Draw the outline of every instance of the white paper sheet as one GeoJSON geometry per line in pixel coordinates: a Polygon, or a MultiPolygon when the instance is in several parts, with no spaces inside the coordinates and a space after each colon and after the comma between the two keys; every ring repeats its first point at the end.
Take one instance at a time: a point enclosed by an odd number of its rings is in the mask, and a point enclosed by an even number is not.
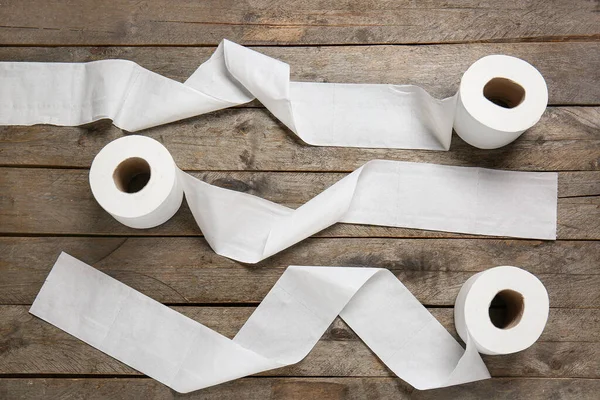
{"type": "Polygon", "coordinates": [[[341,317],[379,358],[399,377],[418,389],[428,389],[454,385],[489,378],[489,374],[472,341],[468,339],[466,352],[392,273],[385,269],[367,268],[290,266],[232,340],[130,288],[67,254],[62,252],[30,309],[31,313],[179,392],[185,393],[245,376],[299,362],[305,357],[337,316],[341,317]]]}
{"type": "Polygon", "coordinates": [[[442,231],[555,240],[556,236],[556,174],[528,173],[377,160],[369,162],[295,210],[252,196],[212,186],[180,171],[180,175],[187,201],[194,216],[211,247],[219,254],[244,262],[254,263],[270,256],[338,222],[435,230],[442,231]]]}
{"type": "Polygon", "coordinates": [[[210,245],[218,254],[247,263],[256,263],[338,222],[412,228],[465,233],[555,240],[556,236],[557,200],[557,173],[518,172],[406,162],[376,160],[369,162],[296,209],[292,209],[255,196],[213,186],[179,170],[166,148],[156,140],[142,136],[129,135],[111,142],[96,156],[90,171],[90,182],[93,194],[101,206],[123,224],[137,228],[149,228],[165,222],[178,210],[184,193],[195,219],[210,245]],[[147,161],[152,171],[148,184],[139,192],[131,194],[120,191],[115,185],[114,172],[123,161],[132,158],[141,158],[147,161]]]}
{"type": "Polygon", "coordinates": [[[464,140],[480,148],[496,148],[511,142],[538,121],[546,108],[548,96],[545,80],[534,67],[522,60],[513,57],[497,55],[485,57],[474,63],[464,75],[457,95],[441,100],[432,98],[424,89],[409,85],[291,82],[289,65],[224,39],[209,60],[200,66],[184,84],[151,72],[132,62],[123,60],[108,60],[85,63],[0,63],[0,125],[29,125],[42,123],[72,126],[109,118],[116,126],[129,131],[136,131],[248,102],[257,98],[280,120],[306,143],[323,146],[336,146],[448,150],[453,126],[464,140]],[[511,108],[501,107],[484,97],[484,87],[490,80],[499,77],[517,83],[527,92],[521,103],[511,108]]]}

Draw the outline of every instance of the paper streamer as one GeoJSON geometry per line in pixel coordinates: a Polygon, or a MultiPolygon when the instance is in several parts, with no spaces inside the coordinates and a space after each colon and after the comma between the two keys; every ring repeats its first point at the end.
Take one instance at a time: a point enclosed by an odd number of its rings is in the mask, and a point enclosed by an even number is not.
{"type": "Polygon", "coordinates": [[[256,98],[303,141],[312,145],[443,150],[449,149],[453,127],[465,141],[479,148],[496,148],[510,143],[539,120],[547,105],[548,93],[544,78],[534,67],[522,60],[510,56],[492,55],[478,60],[465,72],[456,95],[442,100],[434,99],[420,87],[408,85],[291,82],[289,65],[224,39],[211,58],[199,67],[183,84],[147,70],[132,62],[123,60],[108,60],[85,63],[30,63],[8,62],[0,63],[0,125],[29,125],[42,123],[73,126],[109,118],[116,126],[129,131],[136,131],[248,102],[256,98]]]}
{"type": "Polygon", "coordinates": [[[475,275],[463,287],[457,301],[455,326],[467,345],[466,352],[443,327],[389,270],[376,268],[324,267],[290,266],[232,340],[159,303],[63,252],[50,273],[30,309],[31,313],[179,392],[189,392],[249,375],[299,362],[306,356],[338,315],[396,375],[418,389],[431,389],[489,378],[489,374],[478,352],[504,354],[529,347],[541,334],[548,316],[548,296],[543,284],[532,274],[514,267],[498,267],[475,275]],[[509,289],[521,296],[524,309],[515,326],[500,329],[491,324],[488,312],[491,300],[500,291],[509,289]],[[485,313],[471,306],[477,300],[485,313]]]}
{"type": "Polygon", "coordinates": [[[179,170],[167,149],[157,141],[147,137],[131,135],[117,139],[106,146],[95,157],[90,170],[90,183],[93,194],[100,205],[121,223],[134,228],[149,228],[164,223],[179,209],[184,193],[193,215],[210,246],[219,254],[242,262],[255,263],[284,249],[337,222],[413,228],[466,233],[544,239],[556,239],[557,187],[557,173],[517,172],[394,161],[371,161],[339,181],[295,210],[255,196],[213,186],[179,170]],[[134,193],[128,193],[128,183],[148,174],[150,179],[142,189],[134,193]]]}

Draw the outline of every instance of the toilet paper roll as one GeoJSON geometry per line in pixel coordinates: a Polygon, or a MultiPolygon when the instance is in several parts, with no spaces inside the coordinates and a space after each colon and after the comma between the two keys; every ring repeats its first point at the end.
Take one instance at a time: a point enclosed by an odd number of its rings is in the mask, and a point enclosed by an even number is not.
{"type": "Polygon", "coordinates": [[[33,314],[141,372],[180,392],[186,393],[253,374],[297,363],[308,354],[338,315],[395,374],[418,389],[430,389],[490,378],[489,373],[472,343],[468,341],[466,351],[391,272],[386,269],[306,266],[289,266],[232,340],[165,306],[63,252],[52,269],[29,311],[33,314]]]}
{"type": "Polygon", "coordinates": [[[547,105],[548,95],[544,79],[536,69],[526,62],[510,56],[490,55],[475,62],[463,76],[458,93],[454,96],[440,100],[433,98],[422,88],[410,85],[319,83],[290,81],[290,65],[229,41],[223,40],[211,58],[203,64],[183,83],[166,78],[125,60],[106,60],[87,63],[0,63],[0,125],[30,125],[40,123],[59,125],[80,125],[107,118],[123,130],[136,131],[248,102],[256,98],[292,131],[309,145],[332,146],[449,150],[453,126],[463,139],[474,146],[487,149],[502,146],[512,141],[539,120],[547,105]]]}
{"type": "Polygon", "coordinates": [[[179,176],[180,172],[168,150],[158,142],[153,139],[136,136],[128,136],[116,140],[105,146],[93,160],[90,171],[89,180],[92,192],[98,203],[116,219],[124,225],[138,229],[150,228],[162,224],[171,218],[180,207],[183,199],[183,189],[179,176]]]}
{"type": "Polygon", "coordinates": [[[532,274],[522,269],[510,266],[500,266],[479,273],[469,278],[462,287],[456,300],[454,313],[456,329],[463,341],[472,340],[480,353],[489,354],[509,354],[524,350],[532,345],[541,335],[548,319],[549,307],[548,293],[540,280],[532,274]],[[494,324],[491,319],[489,313],[494,299],[500,300],[507,309],[503,319],[494,324]]]}
{"type": "Polygon", "coordinates": [[[546,107],[548,99],[548,93],[544,78],[533,66],[518,58],[501,55],[492,55],[483,58],[471,65],[462,78],[457,96],[458,101],[454,123],[454,127],[458,135],[469,144],[482,149],[491,149],[503,146],[515,140],[525,131],[538,122],[546,107]]]}
{"type": "Polygon", "coordinates": [[[101,150],[93,161],[90,172],[90,183],[93,195],[104,209],[125,225],[137,228],[149,228],[163,223],[177,211],[184,192],[193,215],[209,244],[217,253],[243,262],[254,263],[272,255],[337,222],[414,228],[478,234],[545,239],[556,239],[557,173],[516,172],[418,163],[374,160],[368,163],[339,181],[297,209],[293,209],[250,195],[213,186],[179,170],[166,148],[152,138],[132,135],[117,139],[101,150]]]}
{"type": "Polygon", "coordinates": [[[455,325],[466,344],[465,350],[392,273],[387,269],[355,267],[289,266],[232,340],[159,303],[63,252],[55,263],[29,312],[179,392],[189,392],[249,375],[299,362],[308,354],[334,320],[339,315],[393,373],[418,389],[432,389],[486,379],[491,377],[477,350],[497,354],[510,353],[529,346],[541,333],[547,316],[548,305],[543,286],[531,274],[514,267],[500,267],[475,275],[462,287],[457,306],[455,325]],[[525,304],[520,319],[503,338],[496,331],[480,329],[491,321],[487,313],[489,304],[497,289],[515,291],[524,296],[525,304]],[[479,304],[484,312],[473,311],[479,304]]]}

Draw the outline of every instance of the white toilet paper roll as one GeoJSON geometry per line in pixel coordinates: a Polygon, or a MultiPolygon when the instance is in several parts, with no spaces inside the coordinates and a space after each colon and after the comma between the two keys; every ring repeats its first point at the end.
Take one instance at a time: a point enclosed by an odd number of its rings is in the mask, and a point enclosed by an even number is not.
{"type": "Polygon", "coordinates": [[[466,343],[469,338],[473,340],[479,352],[485,354],[509,354],[523,350],[531,346],[540,336],[548,319],[549,307],[548,293],[540,280],[532,274],[522,269],[510,266],[500,266],[479,273],[473,276],[463,285],[455,302],[455,325],[460,336],[466,343]],[[506,307],[506,314],[503,321],[493,323],[490,316],[490,307],[494,298],[503,302],[506,307]]]}
{"type": "Polygon", "coordinates": [[[335,319],[339,315],[392,372],[416,388],[422,390],[455,385],[490,378],[487,368],[471,342],[464,349],[392,273],[387,269],[308,266],[289,266],[232,340],[152,299],[63,252],[52,269],[29,311],[33,314],[137,370],[180,392],[185,393],[261,372],[297,363],[308,354],[335,319]]]}
{"type": "Polygon", "coordinates": [[[153,300],[63,252],[56,262],[29,311],[33,314],[117,359],[180,392],[188,392],[253,374],[299,362],[308,354],[338,314],[393,373],[418,389],[429,389],[455,385],[490,378],[489,374],[477,350],[489,354],[508,354],[528,347],[542,332],[548,312],[548,301],[544,287],[532,274],[514,267],[499,267],[474,275],[462,288],[456,306],[455,326],[466,344],[465,350],[388,269],[357,267],[289,266],[232,340],[153,300]],[[487,307],[498,290],[512,290],[524,297],[521,319],[509,330],[501,331],[492,327],[487,307]]]}
{"type": "Polygon", "coordinates": [[[339,181],[297,209],[293,209],[247,194],[212,186],[179,170],[165,147],[154,139],[132,135],[115,140],[100,151],[91,165],[90,183],[93,194],[101,206],[123,224],[136,228],[149,228],[163,223],[177,211],[184,192],[192,213],[209,244],[217,253],[243,262],[256,263],[338,222],[414,228],[480,234],[545,239],[556,239],[557,173],[514,172],[418,163],[374,160],[368,163],[339,181]]]}
{"type": "Polygon", "coordinates": [[[502,55],[492,55],[483,58],[471,65],[462,78],[458,94],[458,101],[454,123],[454,129],[461,138],[473,146],[484,149],[491,149],[503,146],[515,140],[525,131],[537,123],[545,110],[548,99],[546,83],[539,71],[523,60],[514,57],[502,55]]]}
{"type": "Polygon", "coordinates": [[[112,119],[115,125],[129,131],[135,131],[246,103],[256,98],[275,116],[306,143],[321,146],[333,146],[449,150],[453,126],[463,139],[474,146],[488,149],[502,146],[512,141],[539,120],[547,105],[548,95],[544,79],[536,69],[526,62],[510,56],[492,55],[475,62],[463,76],[458,94],[444,99],[434,99],[423,89],[414,85],[296,82],[290,80],[290,65],[229,41],[223,40],[210,59],[204,63],[183,83],[159,75],[127,60],[106,60],[87,63],[0,63],[0,125],[30,125],[40,123],[59,125],[79,125],[106,118],[112,119]]]}
{"type": "Polygon", "coordinates": [[[154,227],[163,223],[172,217],[179,208],[183,199],[183,189],[178,175],[179,171],[171,155],[165,147],[155,140],[138,136],[129,136],[111,142],[102,149],[94,159],[90,171],[89,179],[92,192],[99,204],[116,219],[125,225],[133,228],[142,229],[154,227]]]}

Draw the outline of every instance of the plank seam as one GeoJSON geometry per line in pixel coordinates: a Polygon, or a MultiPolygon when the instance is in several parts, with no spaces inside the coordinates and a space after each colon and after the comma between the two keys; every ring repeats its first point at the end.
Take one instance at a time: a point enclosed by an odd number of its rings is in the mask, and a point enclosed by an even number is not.
{"type": "MultiPolygon", "coordinates": [[[[292,169],[288,170],[274,170],[252,169],[213,169],[215,170],[205,169],[198,170],[192,169],[183,169],[184,172],[197,174],[206,173],[245,173],[249,174],[258,173],[287,174],[339,174],[343,173],[348,174],[355,170],[296,170],[292,169]]],[[[35,169],[60,170],[89,171],[90,167],[82,166],[41,165],[37,164],[0,164],[0,168],[11,169],[35,169]]],[[[553,169],[555,170],[517,169],[501,169],[507,171],[530,172],[552,172],[561,173],[594,172],[600,172],[600,169],[589,169],[583,170],[579,169],[567,170],[553,169]]],[[[477,166],[469,165],[454,165],[463,167],[478,168],[477,166]]],[[[488,169],[498,169],[500,168],[478,167],[488,169]]],[[[592,139],[588,141],[597,142],[598,140],[592,139]]],[[[581,139],[582,142],[588,139],[581,139]]],[[[442,165],[453,165],[448,164],[439,164],[442,165]]],[[[403,161],[401,160],[391,160],[394,161],[403,161]]]]}
{"type": "MultiPolygon", "coordinates": [[[[341,240],[354,239],[358,240],[367,239],[385,239],[394,240],[398,239],[409,240],[491,240],[516,241],[557,242],[561,241],[568,242],[598,242],[600,239],[578,238],[559,238],[553,241],[507,237],[496,237],[486,236],[482,237],[464,236],[404,236],[400,235],[394,236],[338,236],[334,235],[330,236],[320,236],[317,234],[306,239],[316,239],[321,240],[334,239],[341,240]]],[[[69,233],[21,232],[4,232],[0,231],[0,238],[54,238],[120,238],[124,237],[139,238],[201,238],[205,237],[201,233],[193,234],[160,234],[154,235],[150,234],[114,233],[116,234],[69,233]]],[[[392,227],[389,229],[413,229],[411,228],[398,228],[392,227]]],[[[595,198],[600,196],[591,196],[595,198]]]]}
{"type": "MultiPolygon", "coordinates": [[[[380,46],[408,46],[412,47],[425,46],[437,46],[475,44],[505,44],[536,43],[540,44],[553,43],[596,43],[600,41],[600,34],[589,34],[591,35],[547,36],[539,36],[508,38],[450,41],[438,42],[434,41],[428,42],[382,42],[360,43],[293,43],[279,42],[272,44],[267,44],[259,42],[252,42],[250,41],[239,43],[247,47],[260,48],[281,47],[285,48],[298,47],[357,47],[380,46]]],[[[0,47],[113,47],[183,47],[216,48],[218,44],[210,43],[175,43],[171,44],[157,43],[108,43],[72,43],[60,44],[28,43],[24,44],[18,43],[1,43],[0,47]]],[[[6,26],[0,28],[7,28],[6,26]]]]}
{"type": "MultiPolygon", "coordinates": [[[[142,373],[135,373],[112,374],[79,374],[67,373],[63,374],[59,373],[0,373],[0,380],[5,379],[62,379],[66,380],[71,379],[144,379],[150,381],[155,381],[142,373]]],[[[273,375],[262,373],[258,375],[247,376],[241,379],[317,379],[386,379],[402,381],[401,379],[393,376],[391,374],[385,375],[283,375],[273,375]]],[[[554,379],[589,380],[593,381],[600,380],[600,378],[573,376],[554,377],[548,376],[521,376],[500,375],[496,376],[492,376],[492,379],[536,379],[545,380],[554,379]]]]}

